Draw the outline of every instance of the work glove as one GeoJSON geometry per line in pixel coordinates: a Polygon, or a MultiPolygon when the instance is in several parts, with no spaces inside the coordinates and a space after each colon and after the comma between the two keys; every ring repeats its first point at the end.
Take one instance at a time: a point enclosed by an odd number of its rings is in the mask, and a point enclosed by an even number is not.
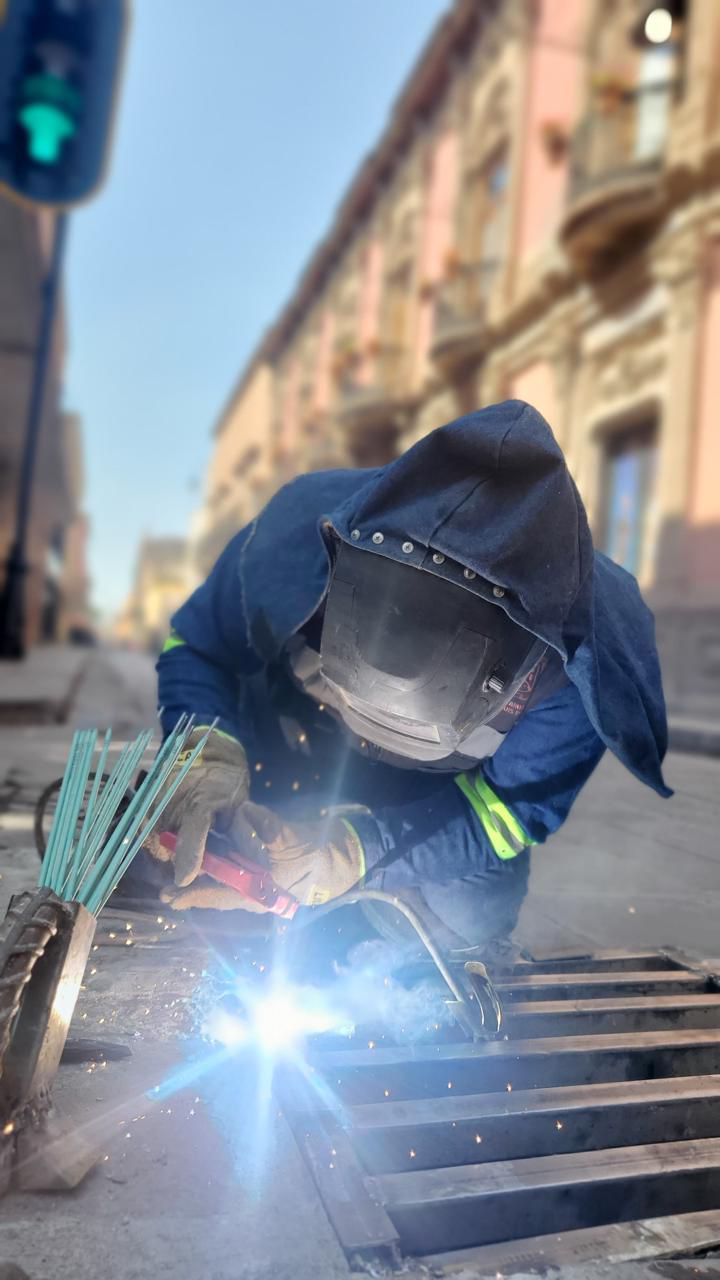
{"type": "MultiPolygon", "coordinates": [[[[242,843],[240,824],[236,821],[233,828],[233,837],[237,850],[253,861],[267,865],[276,884],[294,896],[303,906],[317,906],[341,896],[353,888],[365,875],[365,857],[362,844],[351,824],[339,816],[331,816],[319,823],[288,823],[269,809],[253,803],[245,803],[241,816],[247,825],[242,843]]],[[[265,908],[207,877],[202,877],[188,888],[163,890],[162,899],[176,910],[200,907],[222,910],[241,909],[263,913],[265,908]]]]}
{"type": "MultiPolygon", "coordinates": [[[[199,875],[210,828],[229,833],[249,793],[249,772],[245,752],[241,744],[227,734],[214,729],[210,733],[205,745],[161,815],[155,830],[144,845],[153,856],[162,861],[173,860],[175,885],[188,886],[199,875]],[[174,853],[160,843],[159,835],[164,830],[178,835],[174,853]]],[[[170,787],[190,752],[206,732],[206,727],[196,727],[190,735],[186,747],[170,773],[166,787],[170,787]]]]}

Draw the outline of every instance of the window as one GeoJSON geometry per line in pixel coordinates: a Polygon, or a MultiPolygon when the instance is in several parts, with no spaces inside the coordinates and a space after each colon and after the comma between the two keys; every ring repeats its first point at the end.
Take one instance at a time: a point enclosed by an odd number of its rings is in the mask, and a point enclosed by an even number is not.
{"type": "Polygon", "coordinates": [[[599,544],[607,556],[636,576],[642,568],[649,514],[653,496],[657,456],[657,423],[653,420],[647,421],[609,436],[605,443],[603,471],[603,495],[599,544]]]}

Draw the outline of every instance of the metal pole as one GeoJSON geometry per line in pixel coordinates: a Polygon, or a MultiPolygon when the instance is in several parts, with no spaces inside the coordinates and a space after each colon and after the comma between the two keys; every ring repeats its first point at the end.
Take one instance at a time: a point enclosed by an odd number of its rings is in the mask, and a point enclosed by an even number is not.
{"type": "Polygon", "coordinates": [[[23,658],[25,649],[25,576],[27,571],[26,548],[32,501],[32,494],[37,448],[41,425],[47,379],[67,228],[68,215],[62,211],[56,216],[50,264],[42,287],[42,299],[39,332],[27,413],[23,452],[19,477],[14,535],[7,560],[5,584],[0,599],[0,657],[23,658]]]}

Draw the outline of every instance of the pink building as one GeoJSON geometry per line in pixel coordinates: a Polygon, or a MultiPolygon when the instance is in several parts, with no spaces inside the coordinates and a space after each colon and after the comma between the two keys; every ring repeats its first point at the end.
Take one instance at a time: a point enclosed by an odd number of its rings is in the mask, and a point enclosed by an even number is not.
{"type": "Polygon", "coordinates": [[[274,465],[266,484],[242,495],[247,515],[290,473],[324,465],[381,463],[431,429],[462,412],[509,395],[530,400],[546,415],[563,447],[585,500],[597,545],[635,573],[655,607],[674,724],[720,711],[720,436],[716,421],[720,327],[720,6],[696,0],[660,6],[644,0],[456,0],[438,26],[397,98],[386,128],[349,188],[331,227],[244,376],[261,369],[272,384],[272,404],[252,420],[274,465]]]}

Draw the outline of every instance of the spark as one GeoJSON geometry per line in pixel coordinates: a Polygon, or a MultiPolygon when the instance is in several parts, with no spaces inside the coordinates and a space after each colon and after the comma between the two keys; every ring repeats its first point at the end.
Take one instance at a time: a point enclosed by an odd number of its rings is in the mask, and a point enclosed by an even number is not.
{"type": "Polygon", "coordinates": [[[628,913],[631,914],[636,914],[636,907],[634,906],[629,906],[628,909],[628,913]]]}
{"type": "Polygon", "coordinates": [[[292,786],[292,790],[296,792],[299,791],[300,787],[300,782],[296,780],[297,781],[293,781],[292,786]]]}
{"type": "Polygon", "coordinates": [[[481,1135],[477,1134],[475,1136],[475,1140],[476,1144],[480,1145],[481,1144],[483,1140],[481,1135]]]}
{"type": "Polygon", "coordinates": [[[416,1152],[414,1149],[410,1149],[409,1153],[409,1157],[412,1159],[416,1158],[416,1152]]]}
{"type": "Polygon", "coordinates": [[[2,1131],[4,1136],[8,1136],[14,1132],[15,1125],[12,1121],[5,1124],[2,1131]]]}
{"type": "Polygon", "coordinates": [[[368,1042],[368,1047],[371,1051],[372,1050],[376,1047],[376,1045],[375,1041],[371,1040],[369,1041],[368,1042]]]}
{"type": "Polygon", "coordinates": [[[506,1086],[507,1093],[508,1092],[512,1092],[512,1083],[508,1082],[506,1086]]]}
{"type": "Polygon", "coordinates": [[[562,1130],[563,1128],[563,1122],[559,1120],[557,1120],[555,1126],[558,1131],[562,1130]]]}
{"type": "Polygon", "coordinates": [[[261,772],[263,768],[263,764],[261,762],[257,762],[254,767],[256,772],[261,772]]]}
{"type": "Polygon", "coordinates": [[[384,1092],[384,1096],[387,1098],[391,1096],[391,1091],[385,1088],[384,1092]]]}
{"type": "Polygon", "coordinates": [[[447,1087],[449,1090],[453,1088],[453,1082],[451,1081],[449,1081],[447,1085],[447,1087]]]}

